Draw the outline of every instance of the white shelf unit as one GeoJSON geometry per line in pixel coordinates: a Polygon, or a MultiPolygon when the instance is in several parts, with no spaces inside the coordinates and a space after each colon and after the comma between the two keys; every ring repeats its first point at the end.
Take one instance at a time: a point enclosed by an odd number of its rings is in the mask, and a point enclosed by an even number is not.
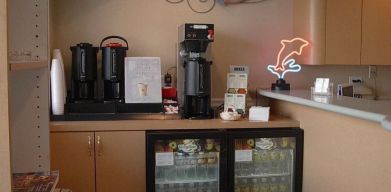
{"type": "Polygon", "coordinates": [[[49,136],[49,77],[50,73],[48,60],[49,56],[48,34],[49,12],[49,0],[13,0],[8,2],[8,42],[9,64],[11,69],[9,82],[10,90],[10,103],[11,163],[13,173],[14,172],[50,171],[49,136]],[[15,55],[19,55],[27,53],[27,59],[23,56],[15,59],[15,55]]]}

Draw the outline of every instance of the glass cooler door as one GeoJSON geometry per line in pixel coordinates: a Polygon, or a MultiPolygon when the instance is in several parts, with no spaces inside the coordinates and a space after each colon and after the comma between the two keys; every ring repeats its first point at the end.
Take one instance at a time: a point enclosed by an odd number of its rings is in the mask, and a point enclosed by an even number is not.
{"type": "MultiPolygon", "coordinates": [[[[298,155],[297,150],[298,146],[297,143],[299,139],[295,136],[290,136],[274,137],[270,135],[255,135],[242,137],[240,136],[232,138],[233,151],[232,151],[233,185],[232,187],[234,192],[299,192],[301,189],[301,172],[302,166],[297,160],[298,155]]],[[[299,150],[301,155],[302,150],[299,150]]]]}
{"type": "Polygon", "coordinates": [[[196,137],[182,133],[181,137],[172,136],[172,138],[158,138],[153,141],[153,165],[147,165],[150,167],[154,167],[148,176],[154,178],[149,178],[149,181],[154,183],[154,187],[152,189],[149,184],[148,192],[217,192],[222,191],[220,188],[220,177],[221,155],[220,148],[222,140],[218,137],[200,137],[196,138],[196,137]]]}

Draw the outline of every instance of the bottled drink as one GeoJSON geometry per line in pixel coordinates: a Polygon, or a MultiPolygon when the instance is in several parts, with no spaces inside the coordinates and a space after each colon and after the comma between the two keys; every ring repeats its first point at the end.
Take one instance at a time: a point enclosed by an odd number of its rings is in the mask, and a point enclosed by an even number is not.
{"type": "Polygon", "coordinates": [[[270,157],[270,153],[268,151],[264,150],[261,153],[261,161],[263,173],[271,173],[270,157]]]}
{"type": "Polygon", "coordinates": [[[197,188],[197,192],[205,192],[205,188],[204,187],[203,182],[199,182],[197,188]]]}
{"type": "Polygon", "coordinates": [[[218,192],[218,182],[210,182],[210,186],[212,190],[212,192],[218,192]]]}
{"type": "Polygon", "coordinates": [[[157,186],[157,190],[155,191],[160,192],[166,192],[165,189],[164,184],[157,184],[159,185],[155,185],[157,186]]]}
{"type": "Polygon", "coordinates": [[[197,162],[197,175],[198,179],[207,179],[207,160],[205,154],[202,152],[201,151],[198,155],[197,162]]]}
{"type": "Polygon", "coordinates": [[[188,186],[187,191],[190,192],[197,192],[197,187],[196,189],[195,183],[189,183],[188,186]]]}
{"type": "Polygon", "coordinates": [[[208,155],[207,166],[208,171],[207,169],[208,178],[211,179],[213,179],[217,177],[217,166],[218,168],[217,161],[217,157],[216,153],[212,152],[211,151],[208,155]]]}
{"type": "Polygon", "coordinates": [[[190,161],[189,156],[185,156],[184,154],[182,162],[182,172],[183,176],[182,180],[189,180],[189,174],[188,176],[189,170],[190,161]]]}
{"type": "Polygon", "coordinates": [[[214,182],[208,182],[208,187],[207,192],[217,192],[215,186],[214,182]]]}
{"type": "Polygon", "coordinates": [[[170,192],[169,185],[170,184],[164,184],[164,192],[170,192]]]}
{"type": "Polygon", "coordinates": [[[250,187],[248,182],[247,179],[243,179],[241,184],[240,191],[243,192],[250,192],[250,187]]]}
{"type": "Polygon", "coordinates": [[[176,188],[176,192],[184,192],[186,190],[184,186],[184,183],[179,183],[176,188]]]}
{"type": "Polygon", "coordinates": [[[274,177],[272,177],[271,180],[270,188],[270,192],[278,192],[279,190],[279,185],[276,178],[274,177]]]}
{"type": "Polygon", "coordinates": [[[236,176],[240,176],[241,174],[241,167],[239,162],[235,162],[235,170],[234,171],[236,176]]]}
{"type": "Polygon", "coordinates": [[[169,183],[168,192],[176,192],[176,190],[175,185],[171,183],[170,185],[169,183]]]}
{"type": "Polygon", "coordinates": [[[164,170],[164,176],[163,180],[175,180],[176,178],[176,168],[173,166],[165,166],[163,170],[164,170]]]}
{"type": "Polygon", "coordinates": [[[279,163],[280,161],[279,165],[281,174],[282,173],[287,173],[289,172],[288,168],[287,164],[288,165],[287,159],[288,161],[287,155],[287,151],[285,150],[281,150],[280,152],[279,159],[279,163]]]}
{"type": "Polygon", "coordinates": [[[260,191],[261,192],[270,192],[269,189],[269,184],[267,183],[267,179],[266,178],[262,178],[261,180],[260,189],[259,187],[260,191]]]}
{"type": "Polygon", "coordinates": [[[278,150],[274,150],[270,152],[271,168],[271,173],[279,173],[280,169],[279,171],[280,159],[280,152],[278,150]]]}
{"type": "Polygon", "coordinates": [[[251,162],[243,162],[244,168],[244,173],[242,173],[246,176],[248,176],[252,175],[253,165],[252,167],[253,163],[251,162]]]}
{"type": "Polygon", "coordinates": [[[259,192],[260,191],[258,183],[256,178],[253,178],[252,181],[250,192],[259,192]]]}
{"type": "Polygon", "coordinates": [[[288,192],[289,190],[289,180],[287,180],[284,176],[283,178],[282,176],[281,181],[279,185],[279,192],[288,192]]]}
{"type": "Polygon", "coordinates": [[[238,166],[238,173],[236,173],[240,176],[247,176],[251,175],[251,168],[252,162],[236,162],[236,163],[238,166]]]}
{"type": "Polygon", "coordinates": [[[164,168],[161,166],[156,166],[155,171],[156,169],[155,175],[156,173],[155,179],[156,177],[156,181],[162,181],[164,178],[164,174],[163,176],[164,172],[164,168]]]}
{"type": "Polygon", "coordinates": [[[183,153],[177,153],[177,155],[175,157],[175,163],[176,175],[176,179],[174,180],[184,180],[185,174],[185,169],[186,167],[184,165],[184,157],[183,153]]]}
{"type": "Polygon", "coordinates": [[[240,188],[239,184],[238,179],[235,179],[234,184],[234,192],[240,192],[240,188]]]}
{"type": "Polygon", "coordinates": [[[188,159],[188,163],[187,168],[188,170],[187,174],[187,178],[190,180],[194,180],[196,177],[197,158],[197,156],[193,153],[189,155],[188,159]]]}
{"type": "Polygon", "coordinates": [[[253,169],[254,175],[261,175],[263,172],[262,168],[261,153],[260,151],[254,151],[253,156],[253,161],[254,161],[253,163],[254,167],[253,169]]]}
{"type": "Polygon", "coordinates": [[[243,176],[244,171],[243,173],[243,167],[242,162],[236,162],[235,164],[237,167],[237,175],[239,176],[243,176]]]}

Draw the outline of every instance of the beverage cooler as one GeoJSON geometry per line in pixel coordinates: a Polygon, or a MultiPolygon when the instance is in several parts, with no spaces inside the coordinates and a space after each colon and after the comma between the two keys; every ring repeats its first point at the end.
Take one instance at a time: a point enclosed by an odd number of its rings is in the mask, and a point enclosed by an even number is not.
{"type": "Polygon", "coordinates": [[[157,132],[147,132],[147,192],[197,192],[201,191],[210,192],[215,192],[226,191],[226,182],[225,173],[227,165],[226,162],[226,141],[224,131],[211,131],[201,130],[203,131],[157,132]]]}
{"type": "Polygon", "coordinates": [[[231,192],[302,192],[303,143],[303,130],[295,128],[289,129],[259,129],[256,131],[228,131],[228,148],[229,152],[228,165],[228,187],[231,192]]]}
{"type": "Polygon", "coordinates": [[[207,130],[179,131],[147,131],[147,192],[301,192],[302,184],[303,130],[296,128],[280,128],[274,129],[207,130]]]}

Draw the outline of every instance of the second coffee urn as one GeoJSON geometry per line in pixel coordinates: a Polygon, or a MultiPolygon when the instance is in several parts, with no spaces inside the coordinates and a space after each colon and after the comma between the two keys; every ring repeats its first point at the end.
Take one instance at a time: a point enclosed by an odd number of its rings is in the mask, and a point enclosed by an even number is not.
{"type": "Polygon", "coordinates": [[[101,41],[100,48],[102,51],[102,78],[104,82],[103,92],[104,94],[104,102],[123,102],[125,93],[124,92],[124,65],[127,49],[128,51],[128,42],[123,38],[119,36],[108,36],[101,41]],[[126,43],[126,47],[119,43],[109,43],[105,46],[101,46],[105,41],[110,39],[120,39],[126,43]]]}

